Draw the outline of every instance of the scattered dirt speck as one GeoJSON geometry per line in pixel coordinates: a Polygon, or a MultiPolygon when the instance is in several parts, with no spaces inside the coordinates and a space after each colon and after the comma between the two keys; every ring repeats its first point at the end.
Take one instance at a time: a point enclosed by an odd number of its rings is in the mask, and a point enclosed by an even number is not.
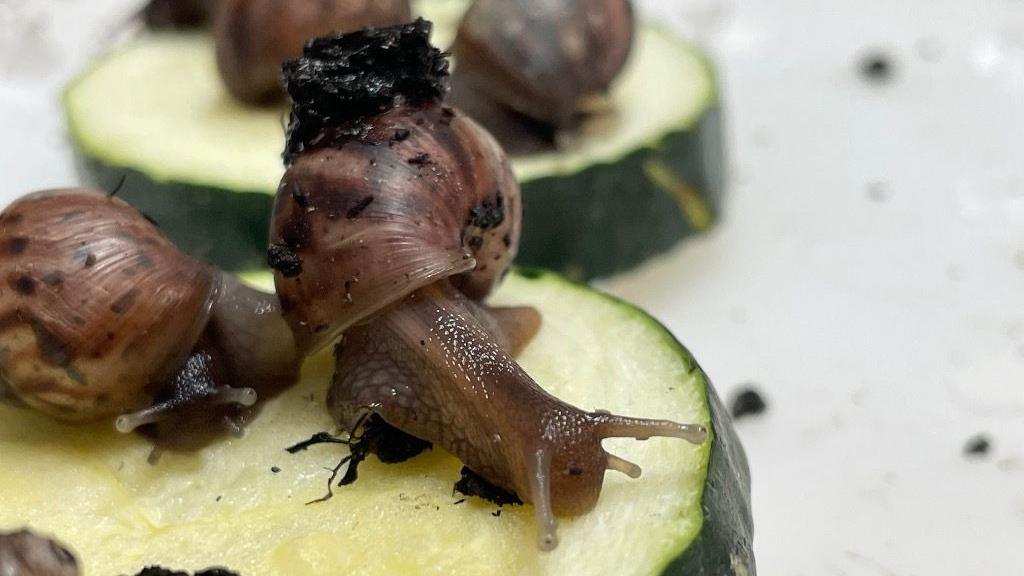
{"type": "Polygon", "coordinates": [[[893,79],[895,66],[892,59],[891,55],[883,51],[877,50],[865,54],[861,57],[858,65],[860,74],[862,78],[871,83],[880,84],[889,82],[893,79]]]}
{"type": "Polygon", "coordinates": [[[992,443],[989,437],[984,434],[978,434],[968,439],[963,449],[964,455],[969,458],[980,458],[986,456],[990,451],[992,447],[992,443]]]}
{"type": "Polygon", "coordinates": [[[761,414],[767,410],[767,404],[760,392],[749,385],[740,389],[731,402],[731,412],[733,419],[737,420],[749,416],[755,416],[761,414]]]}

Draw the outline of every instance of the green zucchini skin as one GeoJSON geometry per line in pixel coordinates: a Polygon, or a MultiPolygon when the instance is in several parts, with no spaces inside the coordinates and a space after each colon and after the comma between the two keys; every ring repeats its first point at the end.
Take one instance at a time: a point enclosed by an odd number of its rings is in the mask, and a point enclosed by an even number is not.
{"type": "Polygon", "coordinates": [[[756,576],[756,565],[753,550],[753,527],[750,497],[750,474],[745,452],[731,423],[731,419],[713,387],[709,385],[707,389],[712,418],[713,438],[704,495],[702,501],[704,524],[695,541],[665,569],[662,576],[756,576]]]}
{"type": "MultiPolygon", "coordinates": [[[[524,210],[524,229],[517,263],[554,270],[572,279],[584,281],[628,270],[650,257],[669,250],[683,238],[704,231],[718,215],[723,186],[723,156],[720,135],[720,111],[711,107],[691,129],[669,133],[655,145],[638,149],[613,163],[592,165],[574,174],[544,177],[521,182],[524,210]],[[685,186],[690,195],[682,199],[672,182],[660,181],[653,173],[685,186]]],[[[118,195],[151,217],[174,242],[190,253],[228,270],[241,271],[265,266],[268,229],[272,206],[272,191],[239,191],[194,184],[157,181],[138,170],[113,166],[80,153],[78,163],[85,181],[112,191],[124,179],[118,195]]]]}
{"type": "Polygon", "coordinates": [[[545,177],[523,183],[524,228],[517,263],[558,271],[569,278],[583,281],[628,270],[651,257],[671,249],[682,239],[706,230],[718,216],[724,185],[724,155],[721,136],[721,114],[719,108],[711,107],[691,129],[668,133],[657,143],[636,150],[613,163],[592,165],[572,175],[545,177]]]}
{"type": "Polygon", "coordinates": [[[83,179],[108,191],[119,187],[118,196],[136,207],[155,222],[162,231],[182,250],[229,271],[242,271],[265,268],[269,226],[273,196],[265,191],[237,191],[207,186],[174,182],[158,182],[138,170],[115,167],[79,154],[77,163],[83,179]]]}
{"type": "MultiPolygon", "coordinates": [[[[686,363],[691,374],[697,372],[704,383],[710,414],[711,446],[702,499],[702,527],[692,542],[677,556],[669,561],[660,576],[756,576],[756,565],[753,548],[753,525],[751,503],[751,477],[746,453],[734,428],[730,414],[723,404],[713,385],[690,351],[664,325],[645,311],[630,303],[602,292],[603,297],[611,299],[641,315],[655,328],[662,331],[686,363]]],[[[536,279],[558,277],[552,273],[541,269],[516,266],[515,273],[526,278],[536,279]]]]}

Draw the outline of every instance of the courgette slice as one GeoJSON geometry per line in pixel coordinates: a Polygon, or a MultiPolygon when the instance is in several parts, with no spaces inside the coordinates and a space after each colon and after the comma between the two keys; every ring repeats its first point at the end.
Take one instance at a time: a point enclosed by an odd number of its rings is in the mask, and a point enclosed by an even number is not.
{"type": "Polygon", "coordinates": [[[540,384],[561,398],[587,409],[604,408],[636,416],[666,417],[709,425],[713,439],[697,447],[674,439],[608,440],[605,447],[643,466],[643,475],[637,481],[610,472],[596,509],[582,517],[561,520],[559,548],[549,554],[537,551],[531,510],[525,506],[498,507],[483,500],[453,495],[452,486],[459,477],[460,462],[437,448],[402,464],[383,465],[372,456],[361,466],[355,484],[334,489],[334,498],[321,504],[304,504],[324,494],[328,468],[346,452],[343,446],[326,444],[291,456],[284,447],[332,427],[323,402],[331,367],[329,354],[309,360],[299,386],[270,402],[242,438],[223,440],[195,454],[166,453],[156,466],[147,464],[148,443],[137,436],[118,435],[111,425],[67,426],[26,411],[0,405],[0,532],[24,526],[55,536],[75,550],[90,575],[134,573],[149,563],[194,570],[219,564],[246,575],[430,574],[753,575],[748,469],[743,452],[709,381],[688,352],[656,321],[638,309],[550,273],[511,274],[493,301],[537,306],[544,316],[543,329],[519,359],[540,384]]]}
{"type": "MultiPolygon", "coordinates": [[[[63,99],[71,134],[86,179],[111,190],[126,176],[121,195],[158,221],[172,239],[187,250],[229,269],[245,270],[264,263],[271,199],[282,173],[283,125],[287,110],[247,108],[233,101],[221,85],[209,36],[183,33],[146,35],[99,60],[70,84],[63,99]]],[[[557,270],[576,278],[591,278],[630,268],[642,260],[671,247],[683,237],[709,227],[715,218],[722,181],[722,160],[716,86],[710,65],[696,49],[658,25],[646,25],[640,30],[632,59],[611,94],[615,113],[584,124],[578,139],[564,144],[559,152],[516,157],[513,166],[522,183],[526,217],[519,262],[557,270]]],[[[436,21],[434,43],[447,46],[465,0],[422,0],[419,12],[436,21]]]]}

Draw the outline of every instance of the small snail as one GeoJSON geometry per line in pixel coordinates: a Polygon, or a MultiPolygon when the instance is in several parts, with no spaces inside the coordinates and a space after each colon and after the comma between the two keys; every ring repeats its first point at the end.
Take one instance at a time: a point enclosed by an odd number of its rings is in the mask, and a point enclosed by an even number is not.
{"type": "Polygon", "coordinates": [[[275,200],[269,255],[284,313],[304,352],[326,346],[342,335],[328,406],[339,423],[353,431],[371,413],[398,430],[440,445],[489,482],[512,491],[535,506],[541,548],[550,549],[557,545],[555,515],[578,515],[595,507],[607,468],[638,477],[640,468],[602,450],[602,438],[671,436],[702,443],[706,435],[704,427],[579,410],[544,392],[511,357],[533,336],[541,320],[532,308],[492,308],[480,303],[508,267],[518,248],[521,214],[520,191],[502,151],[489,134],[464,115],[444,105],[448,62],[429,42],[430,24],[420,20],[411,24],[314,40],[307,44],[303,57],[285,65],[285,81],[293,106],[285,156],[287,167],[275,200]]]}
{"type": "Polygon", "coordinates": [[[624,66],[631,49],[635,24],[630,0],[475,0],[463,18],[452,50],[456,60],[454,102],[468,108],[488,126],[496,122],[503,131],[515,125],[502,108],[514,111],[534,121],[557,129],[573,125],[594,98],[604,94],[624,66]]]}
{"type": "Polygon", "coordinates": [[[142,20],[147,27],[157,30],[168,29],[184,29],[199,28],[207,25],[211,19],[217,0],[150,0],[140,13],[142,20]]]}
{"type": "Polygon", "coordinates": [[[32,408],[64,421],[91,421],[115,416],[117,429],[125,433],[149,424],[164,447],[199,437],[198,427],[236,413],[235,407],[251,407],[259,395],[270,395],[293,381],[298,363],[293,339],[273,297],[246,287],[233,278],[178,251],[149,221],[128,204],[105,193],[86,189],[61,189],[34,193],[14,201],[0,215],[0,397],[32,408]]]}
{"type": "Polygon", "coordinates": [[[410,21],[410,0],[219,0],[214,17],[214,33],[218,66],[225,84],[231,93],[242,102],[259,105],[273,103],[283,99],[284,95],[280,77],[281,65],[286,61],[301,55],[303,45],[309,38],[335,32],[356,31],[364,27],[387,25],[410,21]]]}
{"type": "Polygon", "coordinates": [[[66,548],[54,540],[39,536],[28,530],[22,530],[9,533],[0,532],[0,575],[7,576],[78,576],[80,573],[76,557],[66,548]]]}

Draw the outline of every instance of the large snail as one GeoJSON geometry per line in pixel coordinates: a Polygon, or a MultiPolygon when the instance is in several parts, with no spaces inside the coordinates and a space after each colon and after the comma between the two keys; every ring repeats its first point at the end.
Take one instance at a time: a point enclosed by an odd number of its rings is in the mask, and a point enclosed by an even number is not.
{"type": "Polygon", "coordinates": [[[475,0],[463,18],[452,50],[456,60],[453,101],[497,131],[503,142],[520,140],[529,128],[517,127],[517,123],[525,122],[557,129],[569,127],[606,92],[623,67],[631,50],[635,26],[630,0],[475,0]],[[511,138],[504,137],[508,131],[514,132],[511,138]]]}
{"type": "Polygon", "coordinates": [[[489,134],[464,115],[443,105],[448,72],[445,56],[429,45],[430,24],[420,20],[411,24],[314,40],[307,44],[303,57],[285,65],[285,83],[293,102],[286,154],[287,169],[277,193],[272,224],[270,258],[284,314],[306,353],[343,337],[336,349],[336,371],[328,399],[329,408],[340,424],[354,431],[370,413],[403,432],[446,448],[484,479],[534,504],[541,548],[550,549],[557,544],[555,515],[578,515],[595,507],[607,469],[638,477],[641,468],[602,450],[602,438],[670,436],[701,443],[707,434],[704,427],[579,410],[544,392],[511,357],[538,328],[540,316],[531,308],[490,308],[480,302],[505,272],[518,248],[521,213],[520,192],[503,152],[489,134]]]}
{"type": "Polygon", "coordinates": [[[34,193],[13,202],[0,215],[0,397],[67,421],[88,421],[116,417],[117,430],[128,432],[147,425],[165,445],[174,446],[197,437],[206,424],[229,423],[222,418],[236,415],[236,407],[251,407],[259,396],[271,395],[294,380],[298,361],[293,339],[273,297],[244,286],[234,278],[178,251],[153,224],[128,204],[103,192],[84,189],[64,189],[34,193]]]}
{"type": "Polygon", "coordinates": [[[284,95],[280,76],[282,63],[299,56],[307,39],[329,33],[354,31],[364,27],[394,24],[410,21],[410,0],[219,0],[214,15],[214,31],[218,66],[227,88],[237,99],[250,104],[269,104],[283,99],[284,95]]]}

